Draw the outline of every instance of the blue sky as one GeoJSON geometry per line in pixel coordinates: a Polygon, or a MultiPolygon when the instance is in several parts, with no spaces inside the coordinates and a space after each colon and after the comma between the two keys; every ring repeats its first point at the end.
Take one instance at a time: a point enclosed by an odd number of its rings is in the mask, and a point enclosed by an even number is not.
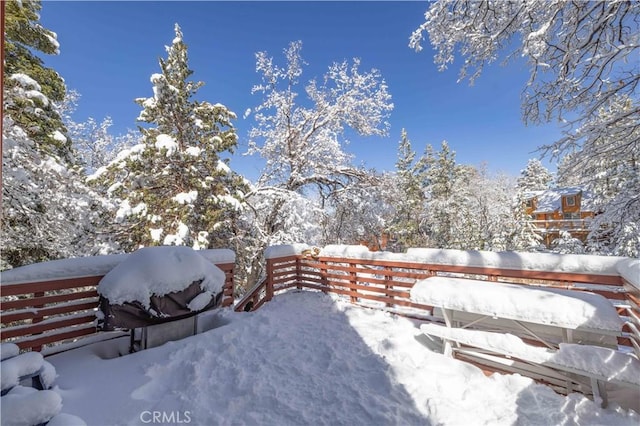
{"type": "Polygon", "coordinates": [[[45,63],[59,71],[69,87],[82,95],[75,118],[79,122],[90,116],[98,120],[110,115],[114,122],[113,133],[124,133],[128,128],[135,129],[140,108],[132,99],[152,95],[150,75],[159,71],[158,57],[166,57],[164,47],[172,42],[174,22],[181,26],[189,51],[189,64],[194,73],[193,78],[206,82],[198,94],[199,99],[225,104],[239,116],[235,123],[241,144],[231,159],[231,168],[253,180],[260,174],[261,158],[243,156],[253,121],[242,117],[245,110],[261,104],[260,95],[251,95],[251,88],[261,78],[255,71],[255,52],[266,51],[283,65],[282,51],[291,41],[303,40],[303,56],[307,63],[302,79],[320,78],[332,62],[359,57],[362,61],[361,70],[375,68],[380,70],[388,85],[395,107],[390,118],[391,128],[389,137],[352,138],[346,149],[355,155],[355,163],[381,170],[394,170],[401,129],[406,128],[415,150],[421,153],[427,143],[437,148],[444,139],[456,151],[458,163],[478,165],[486,161],[490,170],[517,175],[529,158],[537,157],[536,148],[557,138],[561,133],[556,125],[525,127],[520,116],[520,94],[529,76],[524,61],[512,62],[506,67],[495,64],[488,68],[473,87],[466,82],[456,83],[458,77],[456,64],[445,72],[439,72],[433,61],[433,52],[428,45],[419,54],[408,47],[409,35],[423,20],[427,2],[127,2],[43,2],[41,24],[58,34],[61,55],[44,57],[45,63]]]}

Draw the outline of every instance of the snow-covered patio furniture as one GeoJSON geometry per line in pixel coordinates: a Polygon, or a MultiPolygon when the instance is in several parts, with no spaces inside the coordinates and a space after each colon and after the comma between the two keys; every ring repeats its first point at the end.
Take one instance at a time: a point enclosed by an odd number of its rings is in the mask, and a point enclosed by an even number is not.
{"type": "Polygon", "coordinates": [[[536,341],[550,348],[557,349],[560,343],[581,343],[617,349],[617,338],[622,336],[623,322],[610,302],[602,296],[594,293],[465,279],[445,277],[431,277],[417,282],[411,290],[411,298],[414,302],[435,307],[433,316],[442,318],[448,327],[477,328],[487,331],[510,332],[523,338],[536,341]]]}
{"type": "Polygon", "coordinates": [[[104,276],[97,287],[100,298],[100,309],[103,315],[101,326],[102,330],[131,329],[131,350],[144,349],[160,345],[170,340],[175,340],[197,333],[197,314],[219,307],[222,301],[225,273],[189,247],[151,247],[138,250],[104,276]]]}
{"type": "Polygon", "coordinates": [[[595,398],[602,398],[603,405],[607,405],[606,383],[636,387],[640,387],[640,361],[617,351],[617,337],[622,335],[623,323],[612,304],[602,296],[592,293],[540,288],[449,277],[431,277],[416,283],[411,292],[411,300],[434,307],[434,316],[443,318],[445,325],[429,324],[421,326],[422,333],[443,339],[443,352],[448,355],[458,354],[500,370],[520,373],[546,382],[570,392],[574,389],[593,394],[595,398]],[[527,344],[524,339],[539,346],[527,344]]]}
{"type": "Polygon", "coordinates": [[[20,354],[17,345],[10,343],[3,343],[0,348],[2,356],[0,363],[0,381],[1,395],[4,396],[16,386],[30,382],[30,386],[38,390],[42,390],[49,389],[53,383],[55,376],[55,370],[49,362],[45,361],[41,353],[37,352],[28,352],[20,354]]]}
{"type": "Polygon", "coordinates": [[[636,392],[640,392],[640,361],[629,354],[612,349],[590,345],[561,343],[558,350],[529,345],[516,336],[479,330],[446,327],[438,324],[422,324],[420,330],[427,335],[441,338],[446,341],[456,343],[451,349],[451,353],[457,353],[479,359],[500,369],[519,372],[529,376],[552,384],[558,387],[564,386],[567,393],[578,388],[583,394],[592,394],[595,401],[600,400],[603,408],[608,406],[607,384],[621,386],[627,388],[635,388],[636,392]]]}

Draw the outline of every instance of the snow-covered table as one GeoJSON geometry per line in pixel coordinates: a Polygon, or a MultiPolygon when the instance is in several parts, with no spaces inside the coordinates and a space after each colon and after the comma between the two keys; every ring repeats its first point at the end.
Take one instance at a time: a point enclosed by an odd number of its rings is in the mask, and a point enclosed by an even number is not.
{"type": "MultiPolygon", "coordinates": [[[[482,361],[499,369],[518,372],[565,387],[568,393],[575,386],[589,386],[595,397],[601,397],[605,406],[607,402],[604,382],[611,382],[610,378],[601,372],[607,370],[602,362],[590,363],[590,359],[612,359],[623,356],[617,352],[617,336],[621,336],[623,323],[612,304],[602,296],[590,293],[556,289],[550,289],[448,277],[432,277],[416,283],[411,291],[411,298],[414,302],[434,307],[434,316],[442,315],[446,326],[431,324],[423,326],[422,331],[427,335],[443,339],[445,354],[459,353],[482,361]],[[517,335],[543,343],[548,348],[537,348],[526,344],[517,335]],[[587,377],[586,383],[575,376],[587,377]],[[581,346],[572,343],[582,344],[585,350],[578,350],[581,346]]],[[[638,381],[625,380],[622,384],[638,387],[638,381]]],[[[634,358],[633,372],[640,371],[638,361],[634,358]]],[[[626,353],[623,360],[628,360],[626,353]]]]}
{"type": "Polygon", "coordinates": [[[411,298],[414,302],[439,308],[433,315],[442,315],[448,326],[461,326],[465,328],[482,322],[481,327],[505,331],[524,332],[528,337],[539,341],[551,348],[557,348],[559,343],[585,343],[617,349],[617,337],[622,335],[623,322],[610,302],[599,294],[558,289],[553,289],[448,277],[432,277],[416,283],[411,291],[411,298]]]}

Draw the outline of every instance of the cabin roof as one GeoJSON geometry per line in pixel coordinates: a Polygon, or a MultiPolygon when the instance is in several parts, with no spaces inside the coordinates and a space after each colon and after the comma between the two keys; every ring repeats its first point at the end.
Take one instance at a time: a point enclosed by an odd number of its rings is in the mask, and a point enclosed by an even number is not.
{"type": "Polygon", "coordinates": [[[582,194],[580,209],[582,211],[594,211],[594,198],[592,193],[581,187],[566,187],[564,188],[555,188],[542,191],[532,191],[525,193],[525,198],[537,198],[536,209],[533,213],[550,213],[560,211],[562,208],[562,197],[566,196],[582,194]]]}

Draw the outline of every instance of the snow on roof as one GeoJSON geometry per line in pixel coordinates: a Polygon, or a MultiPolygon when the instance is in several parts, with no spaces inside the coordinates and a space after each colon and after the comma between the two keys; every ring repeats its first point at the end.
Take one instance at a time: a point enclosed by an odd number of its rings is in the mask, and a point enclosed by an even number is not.
{"type": "Polygon", "coordinates": [[[100,282],[97,289],[99,294],[108,299],[111,304],[120,304],[137,301],[147,308],[150,306],[150,299],[152,295],[160,296],[184,290],[195,281],[202,280],[201,287],[204,291],[214,295],[221,292],[226,278],[224,272],[189,247],[179,246],[161,246],[142,248],[131,254],[123,261],[105,275],[100,282]]]}
{"type": "Polygon", "coordinates": [[[565,188],[556,188],[543,191],[533,191],[524,195],[530,198],[537,197],[536,209],[533,213],[547,213],[559,211],[562,209],[562,197],[566,196],[582,194],[581,205],[581,211],[592,211],[594,207],[593,202],[593,195],[588,191],[581,187],[567,187],[565,188]]]}
{"type": "MultiPolygon", "coordinates": [[[[71,278],[98,276],[105,275],[129,256],[128,254],[90,256],[86,257],[56,260],[28,265],[4,271],[0,273],[1,285],[5,285],[71,278]]],[[[235,253],[228,249],[210,249],[196,251],[199,255],[211,262],[218,264],[235,262],[235,253]]]]}
{"type": "Polygon", "coordinates": [[[592,293],[567,290],[534,288],[519,285],[444,277],[432,277],[417,282],[411,290],[411,300],[417,303],[478,314],[494,316],[502,318],[574,329],[590,329],[617,332],[622,329],[623,323],[612,304],[602,296],[592,293]]]}

